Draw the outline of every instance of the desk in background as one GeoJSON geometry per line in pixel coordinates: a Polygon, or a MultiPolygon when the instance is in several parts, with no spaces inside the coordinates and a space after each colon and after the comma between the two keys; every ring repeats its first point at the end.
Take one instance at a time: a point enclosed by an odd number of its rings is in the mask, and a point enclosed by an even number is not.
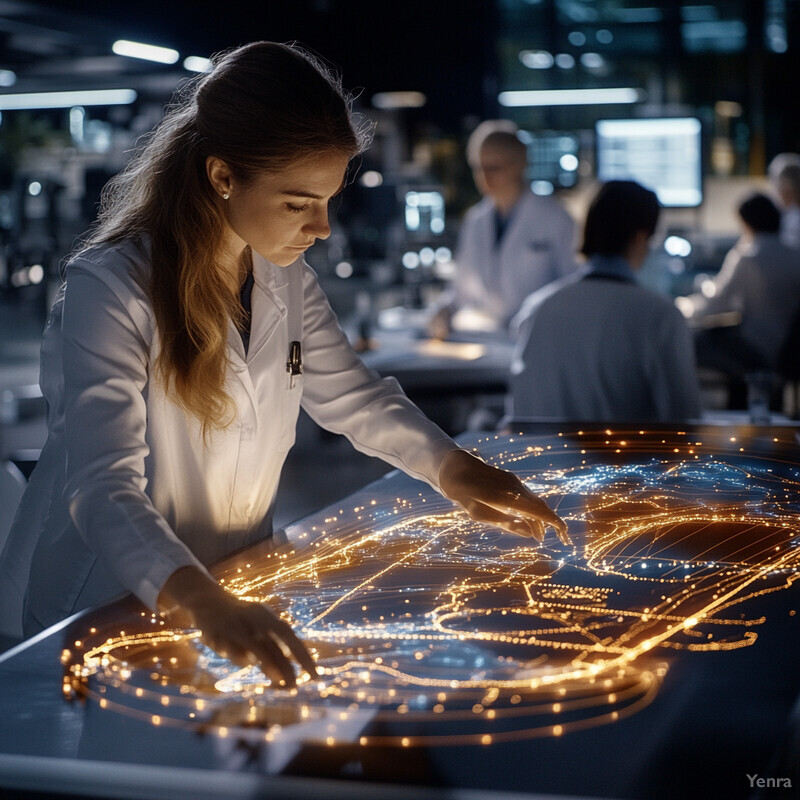
{"type": "Polygon", "coordinates": [[[381,324],[370,332],[370,348],[360,354],[365,364],[384,376],[394,376],[411,399],[434,421],[451,435],[465,431],[470,414],[481,409],[494,409],[496,418],[502,415],[504,399],[508,389],[513,346],[509,338],[503,334],[486,330],[457,330],[445,341],[429,338],[425,331],[425,312],[416,313],[410,309],[389,309],[380,316],[381,324]]]}

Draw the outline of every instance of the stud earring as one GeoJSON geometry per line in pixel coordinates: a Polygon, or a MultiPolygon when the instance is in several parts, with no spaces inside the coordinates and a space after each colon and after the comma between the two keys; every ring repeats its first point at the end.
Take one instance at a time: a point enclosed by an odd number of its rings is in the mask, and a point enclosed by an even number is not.
{"type": "Polygon", "coordinates": [[[224,192],[222,195],[222,197],[224,200],[228,200],[230,196],[228,192],[224,192]]]}

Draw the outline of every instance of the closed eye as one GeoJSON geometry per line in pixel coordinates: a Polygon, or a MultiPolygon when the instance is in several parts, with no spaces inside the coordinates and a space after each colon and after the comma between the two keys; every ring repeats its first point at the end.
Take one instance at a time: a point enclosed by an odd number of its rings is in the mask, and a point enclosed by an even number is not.
{"type": "Polygon", "coordinates": [[[293,213],[301,213],[307,210],[309,206],[305,204],[301,206],[297,206],[289,203],[287,203],[287,209],[293,213]]]}

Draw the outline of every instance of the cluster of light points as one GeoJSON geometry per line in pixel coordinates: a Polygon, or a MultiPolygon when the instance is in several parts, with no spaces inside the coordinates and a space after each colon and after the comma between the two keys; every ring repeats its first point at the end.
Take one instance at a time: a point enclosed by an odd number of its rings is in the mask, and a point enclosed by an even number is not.
{"type": "Polygon", "coordinates": [[[258,668],[239,669],[201,645],[196,631],[166,630],[161,620],[145,615],[126,629],[91,633],[65,655],[68,693],[77,687],[104,707],[142,717],[157,725],[189,725],[221,735],[257,736],[268,742],[280,736],[332,745],[344,741],[370,745],[490,744],[534,736],[555,736],[630,716],[653,699],[676,651],[733,650],[753,644],[765,618],[746,613],[760,595],[789,588],[798,577],[800,529],[797,513],[800,465],[745,453],[739,443],[691,433],[611,432],[544,437],[492,435],[477,442],[476,450],[488,461],[515,472],[567,520],[574,546],[564,546],[550,533],[543,546],[475,522],[438,495],[410,481],[387,482],[392,496],[358,494],[345,506],[289,530],[290,544],[219,572],[227,590],[249,601],[271,603],[295,628],[314,651],[321,679],[302,680],[293,692],[274,690],[258,668]],[[398,498],[397,482],[410,490],[398,498]]]}

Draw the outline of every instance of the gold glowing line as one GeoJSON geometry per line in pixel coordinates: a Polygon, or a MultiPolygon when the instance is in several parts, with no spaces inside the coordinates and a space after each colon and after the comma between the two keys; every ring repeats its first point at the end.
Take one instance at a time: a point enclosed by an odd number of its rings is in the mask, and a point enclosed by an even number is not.
{"type": "MultiPolygon", "coordinates": [[[[396,736],[355,735],[361,746],[480,745],[567,733],[630,716],[653,699],[668,666],[653,653],[731,651],[754,644],[763,616],[714,617],[726,610],[791,587],[800,575],[800,548],[789,542],[800,536],[796,507],[799,471],[792,460],[792,478],[781,477],[770,468],[745,468],[708,452],[709,445],[680,433],[659,439],[646,431],[607,431],[601,434],[580,432],[580,442],[541,446],[524,437],[492,435],[481,440],[481,455],[498,466],[511,465],[530,488],[562,511],[579,545],[535,547],[473,522],[442,499],[424,494],[359,502],[326,514],[323,524],[296,532],[303,550],[280,549],[220,576],[227,590],[250,602],[273,602],[316,650],[320,681],[301,676],[296,692],[276,692],[257,669],[227,669],[221,659],[198,658],[197,631],[175,631],[162,627],[141,631],[133,624],[108,636],[93,628],[62,654],[65,698],[80,694],[95,699],[105,710],[135,714],[155,725],[189,725],[224,736],[256,736],[269,743],[296,722],[326,720],[349,724],[358,710],[399,730],[396,736]],[[452,649],[464,659],[479,657],[485,666],[455,670],[440,659],[452,649]],[[135,698],[156,705],[158,714],[128,708],[135,698]],[[695,475],[711,477],[702,496],[692,489],[695,475]],[[610,453],[614,463],[592,463],[593,453],[610,453]],[[588,584],[608,576],[614,587],[582,585],[583,572],[588,584]],[[439,726],[457,722],[459,734],[442,733],[439,726]],[[649,454],[643,465],[631,460],[640,448],[649,454]],[[725,637],[711,635],[717,627],[730,631],[725,637]],[[565,455],[570,467],[557,463],[565,455]]],[[[309,732],[304,740],[332,746],[340,742],[334,726],[321,735],[309,732]]]]}
{"type": "Polygon", "coordinates": [[[434,542],[441,536],[453,529],[449,528],[436,534],[428,541],[424,543],[418,548],[408,553],[382,570],[370,576],[352,589],[343,595],[323,612],[312,619],[304,626],[304,630],[309,630],[315,623],[329,615],[332,611],[348,599],[368,585],[375,582],[375,580],[387,574],[397,567],[411,560],[418,555],[431,547],[434,542]]]}

